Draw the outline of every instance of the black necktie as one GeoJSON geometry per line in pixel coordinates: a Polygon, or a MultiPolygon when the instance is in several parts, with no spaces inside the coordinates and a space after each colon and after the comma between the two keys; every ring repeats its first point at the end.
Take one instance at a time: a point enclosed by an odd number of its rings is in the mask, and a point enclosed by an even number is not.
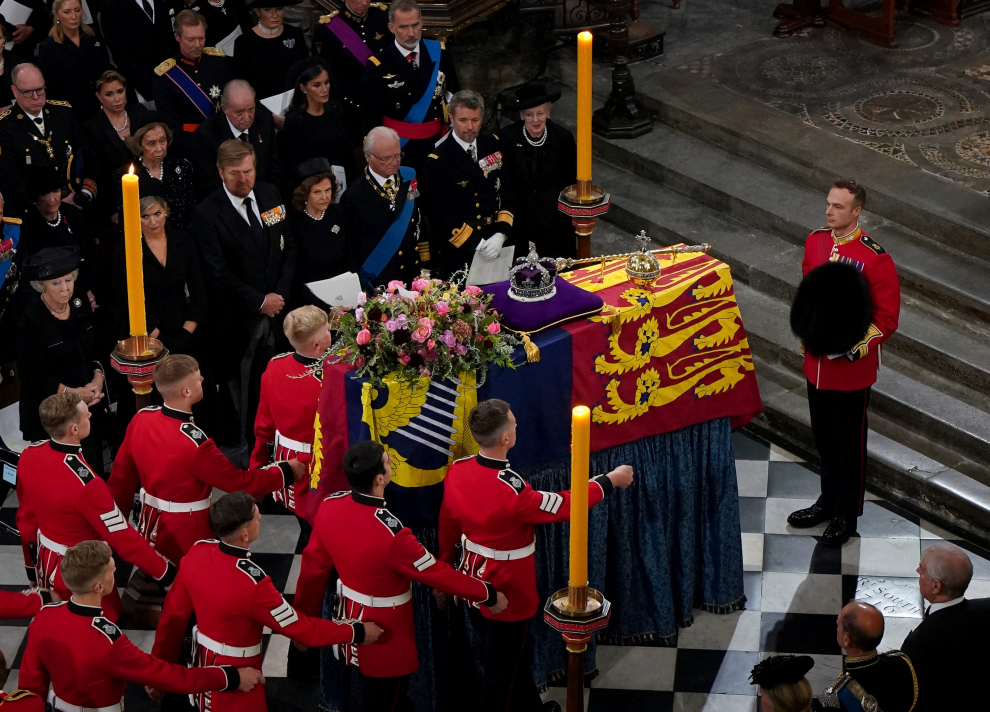
{"type": "Polygon", "coordinates": [[[145,12],[150,20],[153,22],[154,20],[154,14],[153,5],[151,0],[141,0],[141,2],[145,12]]]}
{"type": "Polygon", "coordinates": [[[248,132],[244,132],[240,134],[238,138],[243,142],[247,144],[250,144],[250,138],[248,132]]]}
{"type": "Polygon", "coordinates": [[[263,229],[260,221],[252,208],[252,199],[250,197],[243,199],[243,204],[246,209],[250,226],[259,235],[263,235],[263,229]]]}

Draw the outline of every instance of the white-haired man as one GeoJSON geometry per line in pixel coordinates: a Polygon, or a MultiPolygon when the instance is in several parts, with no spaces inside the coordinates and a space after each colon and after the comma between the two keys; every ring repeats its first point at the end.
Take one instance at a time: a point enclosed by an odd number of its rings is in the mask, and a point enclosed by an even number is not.
{"type": "Polygon", "coordinates": [[[398,279],[409,285],[430,259],[428,242],[420,237],[420,214],[415,170],[401,165],[402,155],[399,137],[394,130],[384,127],[374,127],[364,140],[364,152],[367,163],[363,176],[350,185],[340,201],[348,223],[348,235],[354,246],[362,284],[367,289],[398,279]]]}

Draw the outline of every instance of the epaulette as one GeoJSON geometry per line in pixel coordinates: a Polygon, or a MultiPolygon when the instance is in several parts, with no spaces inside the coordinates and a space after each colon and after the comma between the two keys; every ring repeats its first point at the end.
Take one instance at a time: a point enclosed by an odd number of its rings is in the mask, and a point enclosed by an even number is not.
{"type": "Polygon", "coordinates": [[[370,7],[374,7],[381,10],[385,11],[389,10],[387,4],[383,3],[372,3],[368,6],[370,7]]]}
{"type": "Polygon", "coordinates": [[[339,10],[333,10],[329,14],[321,16],[318,20],[319,24],[325,24],[329,22],[336,16],[339,14],[339,10]]]}
{"type": "Polygon", "coordinates": [[[203,52],[209,56],[220,57],[225,57],[226,55],[223,49],[216,47],[205,46],[203,52]]]}
{"type": "Polygon", "coordinates": [[[497,141],[500,140],[498,135],[496,134],[492,134],[493,138],[497,141]]]}
{"type": "Polygon", "coordinates": [[[22,220],[19,218],[4,216],[1,221],[5,224],[18,225],[22,225],[22,220]]]}
{"type": "Polygon", "coordinates": [[[72,454],[65,454],[63,461],[66,466],[79,478],[81,482],[85,485],[94,478],[94,474],[90,468],[76,455],[72,454]]]}
{"type": "Polygon", "coordinates": [[[194,424],[190,422],[183,422],[180,426],[180,431],[185,435],[198,447],[204,444],[207,440],[205,433],[194,424]]]}
{"type": "Polygon", "coordinates": [[[256,584],[259,583],[265,579],[267,575],[259,566],[249,559],[245,558],[237,560],[237,568],[242,571],[252,579],[256,584]]]}
{"type": "Polygon", "coordinates": [[[324,501],[328,501],[328,500],[340,498],[348,495],[351,491],[345,490],[343,491],[336,492],[324,498],[324,501]]]}
{"type": "Polygon", "coordinates": [[[441,50],[445,50],[446,49],[444,40],[440,42],[441,50]]]}
{"type": "Polygon", "coordinates": [[[524,480],[517,474],[511,470],[506,469],[499,472],[498,479],[502,481],[511,487],[517,495],[524,491],[526,484],[524,480]]]}
{"type": "Polygon", "coordinates": [[[382,508],[376,510],[375,515],[378,520],[389,529],[392,535],[395,536],[404,528],[402,522],[394,515],[386,509],[382,508]]]}
{"type": "Polygon", "coordinates": [[[114,623],[103,617],[93,617],[91,625],[106,636],[110,641],[112,643],[116,642],[122,635],[121,631],[114,623]]]}
{"type": "Polygon", "coordinates": [[[37,693],[24,689],[18,689],[4,695],[0,700],[0,708],[4,704],[8,702],[12,703],[32,697],[38,697],[37,693]]]}
{"type": "Polygon", "coordinates": [[[169,71],[176,66],[176,62],[174,58],[169,58],[157,66],[154,70],[157,76],[163,76],[169,71]]]}
{"type": "Polygon", "coordinates": [[[52,608],[64,605],[66,604],[66,601],[54,601],[43,605],[42,608],[52,608]]]}
{"type": "Polygon", "coordinates": [[[161,410],[161,405],[151,405],[143,408],[138,412],[150,411],[149,412],[159,411],[161,410]]]}
{"type": "Polygon", "coordinates": [[[67,108],[72,108],[70,103],[66,101],[60,100],[48,100],[46,104],[52,105],[59,106],[67,108]]]}
{"type": "Polygon", "coordinates": [[[863,245],[872,250],[877,255],[885,254],[886,250],[878,243],[869,236],[864,233],[860,238],[863,245]]]}
{"type": "Polygon", "coordinates": [[[45,444],[49,441],[47,440],[38,440],[40,441],[35,441],[30,443],[27,447],[37,447],[45,444]]]}
{"type": "Polygon", "coordinates": [[[448,132],[447,134],[443,135],[441,139],[440,139],[435,143],[435,147],[439,147],[441,144],[445,142],[450,135],[452,135],[452,132],[448,132]]]}
{"type": "Polygon", "coordinates": [[[0,120],[4,119],[5,118],[11,114],[12,112],[9,108],[1,113],[0,114],[0,120]]]}
{"type": "Polygon", "coordinates": [[[429,159],[437,159],[440,157],[436,154],[431,153],[428,156],[429,159]]]}

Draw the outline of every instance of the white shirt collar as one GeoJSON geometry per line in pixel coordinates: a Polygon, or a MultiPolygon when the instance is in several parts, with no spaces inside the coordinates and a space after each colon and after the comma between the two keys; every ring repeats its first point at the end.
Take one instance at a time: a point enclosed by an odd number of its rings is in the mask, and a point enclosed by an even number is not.
{"type": "MultiPolygon", "coordinates": [[[[413,51],[419,53],[420,49],[419,42],[414,49],[410,50],[400,45],[398,41],[394,40],[397,48],[404,57],[408,57],[413,51]]],[[[419,54],[417,54],[417,62],[419,58],[419,54]]]]}
{"type": "Polygon", "coordinates": [[[958,604],[964,601],[966,599],[962,596],[954,599],[942,602],[932,603],[929,608],[928,615],[930,615],[938,611],[958,604]]]}
{"type": "Polygon", "coordinates": [[[374,171],[369,167],[368,168],[369,174],[377,181],[380,186],[384,186],[384,184],[389,178],[381,176],[374,171]]]}
{"type": "Polygon", "coordinates": [[[245,130],[243,131],[239,130],[231,123],[229,119],[225,117],[229,127],[234,138],[239,140],[240,136],[244,133],[248,133],[249,130],[245,130]]]}
{"type": "Polygon", "coordinates": [[[460,139],[456,132],[451,131],[451,135],[457,143],[463,150],[467,151],[470,146],[474,146],[477,152],[477,138],[469,144],[460,139]]]}
{"type": "Polygon", "coordinates": [[[260,214],[260,210],[253,190],[244,198],[233,195],[222,182],[223,189],[235,210],[244,217],[247,218],[246,211],[246,206],[244,206],[244,200],[249,197],[252,201],[252,206],[255,211],[260,214]]]}
{"type": "MultiPolygon", "coordinates": [[[[141,0],[135,0],[137,5],[143,14],[148,15],[145,11],[144,6],[141,0]]],[[[156,7],[155,9],[154,0],[149,0],[152,10],[152,17],[150,18],[154,23],[154,18],[156,7]]]]}

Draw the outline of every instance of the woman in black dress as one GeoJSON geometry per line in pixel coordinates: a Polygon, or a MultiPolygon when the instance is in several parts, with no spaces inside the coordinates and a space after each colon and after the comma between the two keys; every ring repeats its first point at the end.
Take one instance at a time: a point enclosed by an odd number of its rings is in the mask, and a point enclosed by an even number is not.
{"type": "Polygon", "coordinates": [[[0,106],[5,107],[10,106],[15,99],[12,92],[10,75],[13,68],[17,65],[28,60],[5,50],[6,43],[11,41],[16,28],[11,24],[0,13],[0,106]]]}
{"type": "Polygon", "coordinates": [[[542,83],[530,83],[519,88],[506,107],[519,111],[520,120],[501,133],[501,150],[507,177],[511,180],[516,201],[516,210],[513,234],[517,258],[527,255],[529,242],[535,242],[539,255],[549,257],[577,257],[576,236],[570,218],[557,210],[558,196],[563,189],[576,183],[576,142],[570,131],[549,119],[551,106],[561,95],[561,91],[551,91],[542,83]]]}
{"type": "MultiPolygon", "coordinates": [[[[148,113],[144,125],[132,129],[132,135],[125,141],[135,158],[135,171],[139,177],[139,192],[142,197],[154,195],[164,197],[170,208],[170,224],[179,229],[188,229],[196,206],[195,189],[192,164],[186,158],[176,158],[168,155],[168,149],[173,140],[173,134],[167,125],[160,121],[154,113],[148,113]]],[[[118,206],[122,208],[121,175],[129,169],[121,168],[113,180],[118,192],[118,206]]]]}
{"type": "Polygon", "coordinates": [[[310,158],[323,157],[331,164],[346,168],[351,173],[351,153],[348,146],[348,136],[343,110],[339,103],[331,97],[329,73],[322,59],[314,57],[301,63],[290,108],[286,115],[284,128],[280,135],[283,166],[297,166],[310,158]]]}
{"type": "Polygon", "coordinates": [[[298,250],[294,294],[294,308],[302,305],[313,304],[328,312],[332,308],[318,298],[306,287],[307,283],[331,278],[348,271],[356,271],[352,247],[348,243],[344,214],[338,204],[333,203],[337,185],[331,171],[331,165],[325,158],[313,158],[298,166],[297,176],[302,182],[294,191],[292,201],[295,211],[290,218],[290,226],[298,250]]]}
{"type": "Polygon", "coordinates": [[[195,0],[189,4],[190,9],[197,11],[203,16],[207,23],[206,36],[206,45],[215,47],[219,45],[231,35],[239,26],[243,31],[250,27],[250,19],[243,0],[195,0]]]}
{"type": "Polygon", "coordinates": [[[104,371],[99,359],[96,337],[87,300],[74,294],[75,281],[81,257],[75,248],[57,248],[49,247],[27,258],[24,263],[24,278],[30,281],[34,296],[25,309],[18,322],[17,359],[20,382],[20,428],[26,441],[37,441],[48,437],[42,426],[38,411],[41,402],[48,396],[72,390],[90,407],[92,427],[90,435],[82,443],[84,457],[97,473],[103,474],[103,440],[109,415],[108,410],[109,401],[104,385],[104,371]]]}
{"type": "Polygon", "coordinates": [[[109,57],[101,40],[90,27],[82,22],[82,0],[54,0],[52,7],[54,21],[48,37],[41,42],[38,52],[38,65],[44,75],[48,98],[70,102],[75,118],[83,123],[100,109],[100,104],[92,92],[94,83],[110,66],[109,57]]]}
{"type": "MultiPolygon", "coordinates": [[[[309,53],[302,31],[296,27],[284,24],[284,6],[297,4],[302,0],[278,0],[278,7],[271,4],[276,0],[255,0],[245,5],[257,18],[257,24],[235,40],[233,62],[235,77],[248,81],[255,90],[259,101],[284,92],[290,88],[284,85],[288,69],[296,62],[307,57],[309,53]]],[[[281,119],[276,116],[276,123],[281,129],[281,119]]]]}

